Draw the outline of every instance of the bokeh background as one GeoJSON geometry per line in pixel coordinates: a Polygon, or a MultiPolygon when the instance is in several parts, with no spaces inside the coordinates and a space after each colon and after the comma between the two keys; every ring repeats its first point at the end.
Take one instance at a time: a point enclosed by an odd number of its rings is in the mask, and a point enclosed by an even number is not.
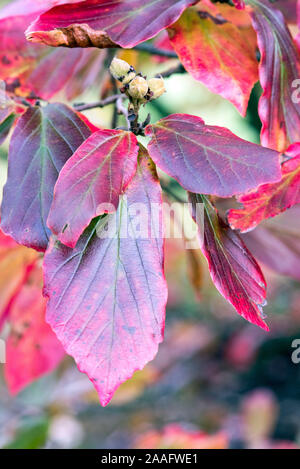
{"type": "MultiPolygon", "coordinates": [[[[300,236],[299,211],[297,207],[288,213],[266,223],[256,237],[255,231],[246,237],[260,260],[268,282],[268,305],[265,309],[271,331],[267,333],[245,322],[217,292],[210,279],[206,263],[199,251],[186,251],[181,240],[166,240],[166,273],[169,289],[165,338],[157,356],[146,368],[120,387],[112,401],[105,409],[100,406],[97,395],[87,377],[79,372],[71,358],[67,356],[58,369],[35,382],[16,396],[9,395],[3,377],[3,365],[0,365],[0,447],[6,448],[287,448],[300,446],[300,365],[292,362],[292,341],[300,337],[300,236]]],[[[247,117],[243,119],[231,104],[210,92],[186,74],[179,74],[166,80],[167,93],[157,101],[147,106],[143,113],[151,112],[152,122],[173,112],[189,113],[200,116],[209,124],[225,126],[239,136],[255,143],[259,142],[260,123],[257,113],[257,104],[261,91],[259,85],[254,88],[250,102],[247,117]]],[[[172,60],[162,62],[150,59],[148,54],[127,52],[121,56],[150,76],[165,70],[174,64],[172,60]]],[[[112,106],[85,113],[94,124],[103,127],[111,125],[113,110],[112,106]]],[[[107,84],[104,79],[102,84],[96,83],[75,102],[88,102],[98,99],[107,84]]],[[[6,178],[8,141],[0,149],[0,175],[1,191],[6,178]]],[[[66,101],[63,91],[53,100],[66,101]]],[[[0,336],[5,337],[7,329],[0,336]]]]}

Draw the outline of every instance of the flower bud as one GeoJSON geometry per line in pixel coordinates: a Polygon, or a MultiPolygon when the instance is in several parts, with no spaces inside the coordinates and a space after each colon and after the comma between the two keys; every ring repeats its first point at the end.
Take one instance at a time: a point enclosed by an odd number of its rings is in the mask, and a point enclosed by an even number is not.
{"type": "Polygon", "coordinates": [[[142,77],[138,76],[132,80],[129,85],[129,93],[132,98],[142,101],[145,97],[147,95],[148,89],[148,82],[142,77]]]}
{"type": "Polygon", "coordinates": [[[153,78],[148,81],[148,83],[150,92],[152,92],[151,100],[157,99],[158,98],[166,91],[164,83],[164,80],[161,78],[153,78]]]}
{"type": "Polygon", "coordinates": [[[110,66],[110,72],[114,78],[122,82],[124,85],[129,83],[136,75],[136,73],[133,68],[133,67],[129,65],[126,61],[120,59],[114,58],[110,66]]]}

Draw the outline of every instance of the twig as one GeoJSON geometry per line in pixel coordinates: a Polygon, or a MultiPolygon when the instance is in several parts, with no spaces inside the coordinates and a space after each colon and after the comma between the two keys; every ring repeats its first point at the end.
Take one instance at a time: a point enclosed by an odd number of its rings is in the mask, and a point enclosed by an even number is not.
{"type": "Polygon", "coordinates": [[[126,95],[115,94],[97,102],[85,104],[77,104],[75,103],[73,107],[79,112],[96,108],[102,108],[108,105],[116,103],[118,99],[122,99],[120,100],[126,99],[126,95]]]}
{"type": "MultiPolygon", "coordinates": [[[[118,119],[118,110],[116,104],[117,103],[119,98],[115,101],[113,111],[112,117],[111,126],[113,129],[117,127],[118,119]]],[[[111,82],[113,90],[113,93],[117,93],[118,89],[116,82],[116,81],[111,75],[111,82]]]]}
{"type": "Polygon", "coordinates": [[[124,116],[126,120],[128,131],[130,128],[130,123],[128,117],[128,112],[124,105],[123,104],[123,97],[122,95],[117,99],[116,104],[116,108],[119,114],[125,115],[124,116]]]}
{"type": "Polygon", "coordinates": [[[176,53],[177,52],[160,49],[156,47],[151,44],[143,43],[145,44],[140,44],[134,47],[133,49],[138,51],[145,52],[150,54],[168,58],[178,58],[178,57],[176,53]]]}
{"type": "Polygon", "coordinates": [[[168,78],[169,77],[174,74],[181,74],[186,73],[186,71],[182,65],[183,64],[179,64],[161,73],[156,75],[156,77],[168,78]]]}

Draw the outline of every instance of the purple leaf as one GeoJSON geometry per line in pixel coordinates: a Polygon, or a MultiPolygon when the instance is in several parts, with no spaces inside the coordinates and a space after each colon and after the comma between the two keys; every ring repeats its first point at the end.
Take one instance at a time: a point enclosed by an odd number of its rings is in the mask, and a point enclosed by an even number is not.
{"type": "Polygon", "coordinates": [[[102,405],[106,405],[119,385],[153,358],[163,337],[167,291],[163,269],[163,243],[161,227],[162,216],[161,207],[161,190],[152,162],[143,156],[138,167],[137,173],[120,202],[118,211],[99,220],[95,219],[81,237],[74,250],[53,239],[46,254],[44,263],[45,283],[44,293],[49,298],[47,310],[47,319],[68,353],[74,357],[80,370],[88,375],[98,391],[102,405]],[[136,202],[145,209],[143,227],[148,233],[143,232],[140,237],[134,235],[136,220],[132,210],[136,202]],[[155,204],[159,222],[157,225],[151,211],[151,203],[155,204]],[[109,238],[104,236],[107,223],[112,227],[109,238]],[[157,236],[150,236],[151,229],[157,236]]]}
{"type": "Polygon", "coordinates": [[[298,80],[300,76],[300,57],[291,35],[281,12],[276,9],[276,1],[273,6],[268,0],[247,0],[253,8],[251,15],[253,27],[257,33],[258,45],[261,55],[259,70],[260,80],[263,92],[259,102],[259,115],[262,122],[261,143],[265,146],[280,151],[285,151],[290,144],[300,141],[300,109],[298,93],[298,80]]]}
{"type": "Polygon", "coordinates": [[[45,107],[30,107],[19,120],[12,136],[9,152],[8,169],[8,178],[4,189],[1,213],[1,226],[4,232],[12,237],[20,244],[42,251],[47,247],[50,230],[45,226],[53,196],[53,191],[59,172],[65,163],[83,141],[90,135],[90,131],[84,122],[69,108],[62,104],[51,104],[45,107]]]}
{"type": "Polygon", "coordinates": [[[278,181],[281,177],[279,161],[279,153],[259,146],[241,139],[236,136],[227,129],[215,126],[205,125],[204,121],[199,117],[183,114],[173,114],[146,128],[146,135],[153,137],[148,146],[150,156],[161,169],[180,183],[186,190],[197,193],[216,195],[222,197],[226,197],[245,192],[255,188],[264,183],[278,181]]]}
{"type": "Polygon", "coordinates": [[[137,165],[138,143],[133,133],[120,130],[105,130],[101,129],[91,135],[78,149],[62,169],[55,187],[53,203],[49,214],[48,225],[52,231],[62,243],[70,247],[74,247],[83,231],[93,218],[104,213],[110,213],[118,209],[119,197],[124,191],[135,174],[137,165]]]}
{"type": "Polygon", "coordinates": [[[131,48],[144,41],[151,38],[176,21],[184,10],[195,2],[195,0],[146,0],[142,2],[138,0],[87,0],[77,4],[62,5],[51,9],[42,15],[30,25],[26,33],[28,39],[34,42],[41,42],[53,46],[86,47],[110,47],[117,44],[124,48],[131,48]]]}
{"type": "Polygon", "coordinates": [[[266,282],[259,266],[254,258],[238,234],[232,230],[219,216],[215,209],[206,197],[195,194],[190,194],[190,200],[192,204],[192,215],[195,221],[197,221],[197,203],[204,204],[203,233],[200,233],[203,238],[201,249],[208,262],[210,273],[215,286],[224,298],[229,301],[240,315],[250,322],[257,325],[265,330],[269,330],[263,318],[262,308],[266,303],[266,282]]]}

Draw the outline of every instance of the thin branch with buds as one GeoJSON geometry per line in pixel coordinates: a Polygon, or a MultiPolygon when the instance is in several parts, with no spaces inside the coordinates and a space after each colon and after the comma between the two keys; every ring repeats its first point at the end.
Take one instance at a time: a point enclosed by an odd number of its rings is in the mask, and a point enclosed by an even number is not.
{"type": "Polygon", "coordinates": [[[115,104],[119,99],[124,100],[122,99],[126,99],[126,96],[122,94],[115,94],[113,95],[108,97],[102,100],[96,102],[85,104],[74,104],[73,107],[79,112],[96,108],[102,108],[107,106],[111,104],[115,104]]]}

